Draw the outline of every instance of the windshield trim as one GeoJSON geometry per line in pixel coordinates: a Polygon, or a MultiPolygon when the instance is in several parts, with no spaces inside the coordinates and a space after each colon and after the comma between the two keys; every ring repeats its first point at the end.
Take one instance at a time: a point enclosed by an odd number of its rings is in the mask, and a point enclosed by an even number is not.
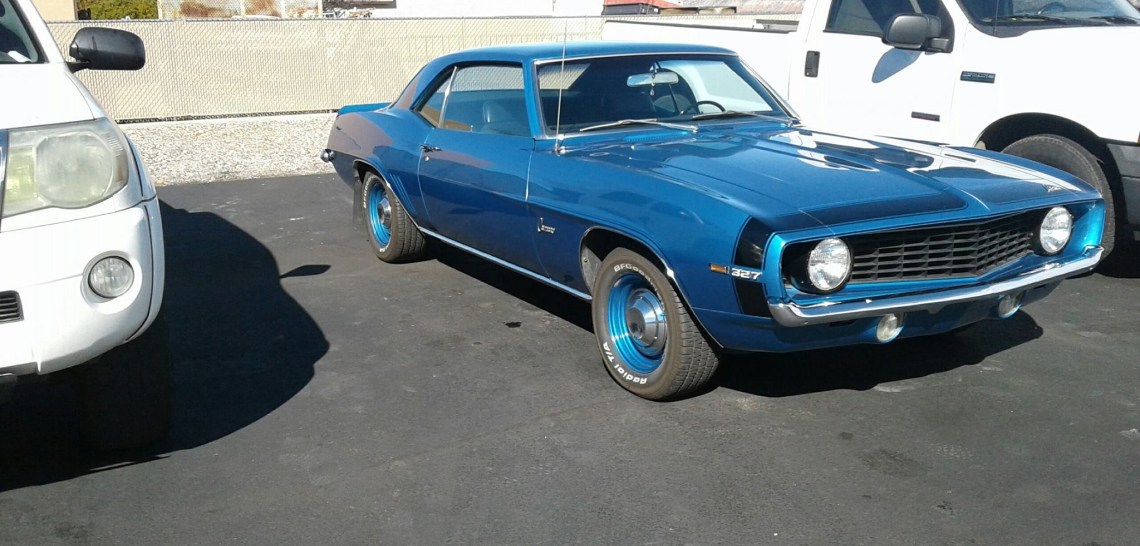
{"type": "MultiPolygon", "coordinates": [[[[789,123],[799,122],[800,118],[783,97],[778,94],[752,67],[735,53],[699,52],[647,52],[589,55],[564,58],[567,62],[584,60],[639,56],[669,55],[729,57],[737,59],[745,69],[769,94],[775,103],[771,121],[775,122],[781,117],[787,118],[789,123]]],[[[643,131],[649,129],[643,126],[628,125],[582,133],[576,132],[557,134],[549,129],[541,103],[539,85],[539,68],[544,65],[563,62],[563,58],[559,58],[536,60],[531,63],[531,75],[534,91],[529,99],[534,103],[539,127],[538,141],[560,140],[620,132],[643,131]]],[[[707,122],[737,122],[741,120],[717,119],[692,121],[699,126],[707,122]]],[[[691,120],[677,120],[682,124],[691,120]]],[[[756,118],[749,121],[755,122],[756,118]]]]}
{"type": "Polygon", "coordinates": [[[7,66],[32,65],[35,64],[47,64],[48,60],[40,43],[36,32],[30,24],[21,7],[19,2],[9,0],[8,4],[10,5],[29,40],[34,51],[38,59],[34,61],[24,63],[18,62],[2,62],[0,65],[7,66]]]}

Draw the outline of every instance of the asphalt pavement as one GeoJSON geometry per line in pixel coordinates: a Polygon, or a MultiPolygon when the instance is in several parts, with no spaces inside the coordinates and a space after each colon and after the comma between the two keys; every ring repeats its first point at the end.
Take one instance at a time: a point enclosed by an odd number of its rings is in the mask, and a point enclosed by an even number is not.
{"type": "Polygon", "coordinates": [[[624,392],[605,372],[591,331],[588,304],[456,250],[436,245],[425,262],[391,266],[374,259],[351,219],[351,194],[335,177],[325,175],[160,188],[169,260],[166,303],[176,361],[176,407],[173,433],[166,444],[142,453],[94,454],[84,447],[70,385],[45,383],[23,386],[0,411],[0,544],[180,544],[185,545],[467,544],[1122,545],[1140,544],[1140,261],[1066,282],[1048,299],[1006,319],[955,336],[795,354],[729,357],[708,393],[675,403],[651,403],[624,392]]]}

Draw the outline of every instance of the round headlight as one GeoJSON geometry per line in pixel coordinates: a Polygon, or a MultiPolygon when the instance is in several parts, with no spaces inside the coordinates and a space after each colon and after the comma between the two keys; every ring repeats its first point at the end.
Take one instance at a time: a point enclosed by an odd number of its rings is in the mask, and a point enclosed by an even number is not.
{"type": "Polygon", "coordinates": [[[121,258],[112,256],[98,261],[93,267],[89,275],[89,285],[94,292],[104,298],[112,299],[121,296],[127,292],[133,283],[133,269],[127,261],[121,258]]]}
{"type": "Polygon", "coordinates": [[[852,260],[849,248],[842,240],[835,238],[822,240],[811,252],[807,262],[807,279],[812,286],[822,292],[832,292],[843,286],[849,278],[852,266],[852,260]]]}
{"type": "Polygon", "coordinates": [[[1053,207],[1046,215],[1039,229],[1039,245],[1042,252],[1048,255],[1056,254],[1063,249],[1071,237],[1073,224],[1073,217],[1065,207],[1053,207]]]}

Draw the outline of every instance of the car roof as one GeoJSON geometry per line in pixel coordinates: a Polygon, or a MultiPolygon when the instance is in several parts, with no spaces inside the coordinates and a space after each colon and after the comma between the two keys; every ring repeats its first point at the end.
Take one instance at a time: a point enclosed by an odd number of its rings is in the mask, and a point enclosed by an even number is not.
{"type": "Polygon", "coordinates": [[[640,54],[669,53],[691,53],[736,55],[733,51],[723,48],[704,45],[689,44],[636,42],[596,41],[572,41],[487,47],[467,50],[447,55],[436,60],[440,64],[451,64],[464,62],[494,61],[523,63],[563,58],[564,50],[566,58],[640,54]]]}

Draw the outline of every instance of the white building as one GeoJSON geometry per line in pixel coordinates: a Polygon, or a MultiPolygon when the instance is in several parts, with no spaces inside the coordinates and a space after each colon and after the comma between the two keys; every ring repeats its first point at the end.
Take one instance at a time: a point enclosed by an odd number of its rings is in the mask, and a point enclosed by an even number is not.
{"type": "Polygon", "coordinates": [[[343,0],[337,4],[354,4],[360,8],[373,9],[373,18],[380,17],[491,17],[514,16],[599,16],[602,12],[604,0],[371,0],[343,0]]]}

